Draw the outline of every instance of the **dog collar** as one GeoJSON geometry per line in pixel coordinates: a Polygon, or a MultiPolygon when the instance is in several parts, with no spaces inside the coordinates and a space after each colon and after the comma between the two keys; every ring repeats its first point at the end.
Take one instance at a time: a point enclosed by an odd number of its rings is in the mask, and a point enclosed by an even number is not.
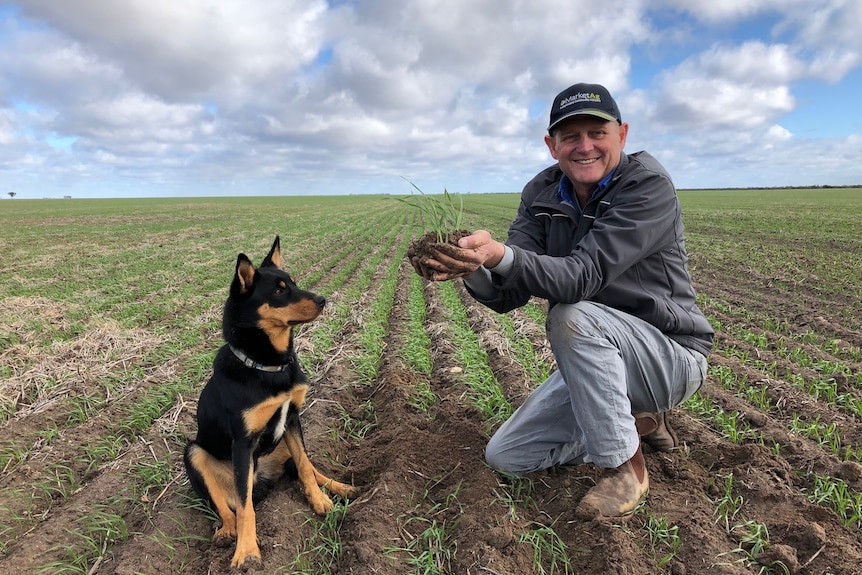
{"type": "Polygon", "coordinates": [[[266,365],[256,362],[241,350],[231,344],[227,344],[233,353],[245,366],[267,372],[282,372],[289,368],[293,362],[292,357],[286,364],[280,365],[266,365]]]}

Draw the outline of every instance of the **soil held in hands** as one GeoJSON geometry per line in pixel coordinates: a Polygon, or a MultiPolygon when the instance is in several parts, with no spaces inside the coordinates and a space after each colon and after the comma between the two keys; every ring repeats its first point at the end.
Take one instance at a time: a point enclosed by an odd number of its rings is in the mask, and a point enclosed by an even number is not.
{"type": "MultiPolygon", "coordinates": [[[[411,241],[406,254],[407,260],[412,260],[413,257],[426,258],[435,258],[437,247],[442,244],[438,240],[437,232],[431,230],[419,238],[411,241]]],[[[456,246],[461,238],[471,235],[471,232],[463,229],[447,232],[446,243],[456,246]]]]}

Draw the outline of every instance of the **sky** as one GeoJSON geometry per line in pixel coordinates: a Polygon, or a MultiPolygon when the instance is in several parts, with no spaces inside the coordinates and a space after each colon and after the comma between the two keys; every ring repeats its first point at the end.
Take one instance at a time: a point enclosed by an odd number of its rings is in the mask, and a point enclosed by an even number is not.
{"type": "Polygon", "coordinates": [[[316,195],[381,193],[410,195],[412,182],[426,193],[518,192],[535,173],[553,163],[544,141],[553,96],[576,82],[602,83],[612,92],[630,129],[625,152],[648,151],[666,167],[678,189],[862,184],[862,2],[855,0],[376,0],[22,0],[0,3],[0,201],[16,198],[316,195]]]}

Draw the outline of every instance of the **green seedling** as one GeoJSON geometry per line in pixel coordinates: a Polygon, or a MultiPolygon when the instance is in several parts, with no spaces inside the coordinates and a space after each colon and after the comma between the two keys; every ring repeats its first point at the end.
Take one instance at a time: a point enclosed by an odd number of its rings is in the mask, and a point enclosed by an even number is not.
{"type": "Polygon", "coordinates": [[[649,514],[645,528],[649,536],[654,558],[660,567],[669,563],[677,554],[681,545],[681,540],[679,536],[679,526],[669,524],[666,517],[656,517],[649,514]]]}
{"type": "Polygon", "coordinates": [[[533,552],[533,566],[538,574],[545,575],[552,575],[558,573],[565,575],[575,572],[568,554],[568,547],[551,526],[537,524],[535,528],[520,534],[519,543],[529,545],[533,552]]]}
{"type": "Polygon", "coordinates": [[[447,242],[449,232],[461,229],[463,214],[463,199],[459,193],[457,197],[458,204],[456,205],[455,197],[444,188],[442,199],[424,193],[416,184],[405,179],[421,195],[417,196],[412,195],[405,198],[395,198],[418,210],[426,224],[426,228],[435,233],[438,242],[447,242]]]}
{"type": "Polygon", "coordinates": [[[292,575],[327,575],[336,572],[344,550],[341,534],[342,526],[347,515],[348,509],[347,502],[336,500],[333,509],[327,513],[322,522],[313,517],[307,517],[305,523],[314,526],[314,532],[306,542],[305,547],[291,564],[288,571],[292,575]]]}
{"type": "Polygon", "coordinates": [[[726,475],[718,475],[716,479],[723,479],[723,494],[716,502],[716,507],[714,514],[716,517],[716,522],[723,522],[726,530],[729,534],[731,529],[730,524],[741,510],[744,498],[740,495],[733,496],[734,475],[731,472],[726,475]]]}
{"type": "Polygon", "coordinates": [[[449,335],[456,346],[455,356],[463,368],[462,378],[470,389],[473,402],[482,411],[487,424],[501,423],[512,414],[513,410],[488,363],[487,352],[480,346],[478,338],[471,328],[468,319],[466,310],[451,282],[444,282],[439,287],[439,294],[445,304],[445,314],[454,327],[449,335]]]}

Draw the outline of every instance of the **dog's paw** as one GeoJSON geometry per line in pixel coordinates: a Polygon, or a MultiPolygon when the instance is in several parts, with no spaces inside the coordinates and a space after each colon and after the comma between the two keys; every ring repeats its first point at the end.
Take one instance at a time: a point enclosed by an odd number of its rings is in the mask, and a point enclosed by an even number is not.
{"type": "Polygon", "coordinates": [[[359,492],[358,488],[352,486],[347,484],[331,480],[322,486],[335,495],[344,498],[351,499],[355,497],[359,492]]]}
{"type": "Polygon", "coordinates": [[[230,547],[237,538],[236,530],[221,528],[216,531],[213,537],[213,544],[217,547],[230,547]]]}
{"type": "Polygon", "coordinates": [[[350,485],[344,484],[339,484],[340,488],[337,490],[333,490],[334,493],[339,496],[348,499],[354,499],[359,493],[359,488],[350,485]]]}
{"type": "Polygon", "coordinates": [[[237,568],[244,572],[261,570],[263,566],[262,560],[259,554],[252,554],[241,557],[240,554],[235,554],[231,562],[231,568],[237,568]]]}
{"type": "Polygon", "coordinates": [[[316,514],[323,515],[330,511],[334,506],[333,501],[324,493],[318,490],[317,492],[309,495],[308,498],[310,505],[316,514]]]}

